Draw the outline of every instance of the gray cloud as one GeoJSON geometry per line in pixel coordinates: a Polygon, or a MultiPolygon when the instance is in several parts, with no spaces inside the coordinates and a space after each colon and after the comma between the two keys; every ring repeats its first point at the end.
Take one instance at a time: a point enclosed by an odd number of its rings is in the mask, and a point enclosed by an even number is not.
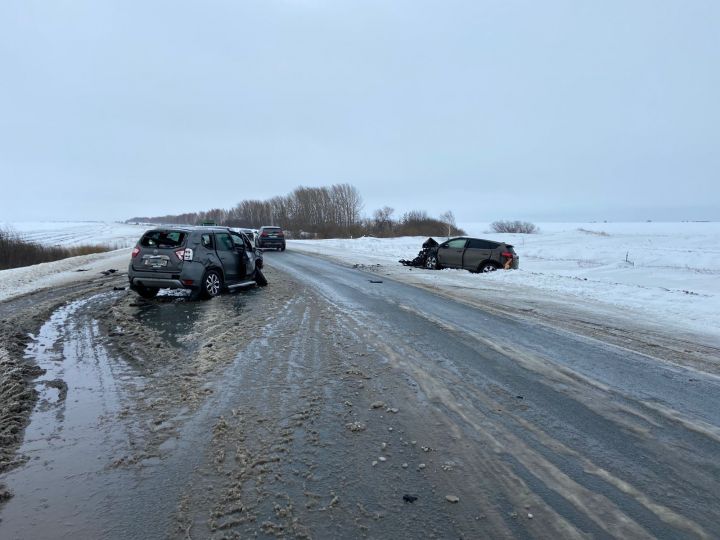
{"type": "Polygon", "coordinates": [[[401,211],[419,207],[436,214],[451,208],[460,221],[479,221],[500,218],[567,219],[720,219],[719,85],[720,81],[720,8],[716,2],[525,2],[311,1],[144,2],[10,1],[0,4],[0,170],[2,219],[113,219],[231,206],[244,198],[264,198],[286,193],[297,186],[348,182],[358,186],[369,210],[388,204],[401,211]]]}

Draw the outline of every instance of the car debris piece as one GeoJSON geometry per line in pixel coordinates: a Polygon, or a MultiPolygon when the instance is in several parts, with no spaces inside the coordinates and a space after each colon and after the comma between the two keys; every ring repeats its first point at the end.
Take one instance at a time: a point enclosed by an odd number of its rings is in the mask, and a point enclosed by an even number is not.
{"type": "Polygon", "coordinates": [[[453,495],[446,495],[446,500],[451,503],[458,503],[460,499],[457,496],[453,495]]]}
{"type": "Polygon", "coordinates": [[[384,282],[381,280],[369,280],[369,282],[375,284],[380,284],[384,282]]]}
{"type": "Polygon", "coordinates": [[[408,494],[404,494],[403,497],[403,501],[406,503],[413,503],[419,498],[416,496],[408,494]]]}

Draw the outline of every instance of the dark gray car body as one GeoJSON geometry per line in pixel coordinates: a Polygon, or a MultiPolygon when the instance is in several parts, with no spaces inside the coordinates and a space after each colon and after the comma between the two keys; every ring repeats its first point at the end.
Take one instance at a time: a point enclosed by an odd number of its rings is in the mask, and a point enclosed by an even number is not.
{"type": "Polygon", "coordinates": [[[519,258],[514,250],[513,246],[505,243],[475,238],[457,237],[446,241],[438,245],[430,254],[427,259],[427,268],[453,268],[464,269],[474,272],[488,272],[503,268],[517,269],[519,265],[519,258]]]}
{"type": "Polygon", "coordinates": [[[160,288],[187,289],[202,293],[203,281],[211,272],[219,277],[219,288],[234,288],[264,281],[261,271],[263,261],[261,253],[255,250],[247,237],[243,234],[224,227],[160,227],[146,231],[138,242],[133,252],[128,270],[130,287],[143,296],[153,296],[160,288]]]}

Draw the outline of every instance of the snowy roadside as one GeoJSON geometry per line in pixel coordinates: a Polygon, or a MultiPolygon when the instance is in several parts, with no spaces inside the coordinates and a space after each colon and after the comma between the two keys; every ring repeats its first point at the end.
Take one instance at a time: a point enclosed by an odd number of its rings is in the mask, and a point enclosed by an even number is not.
{"type": "Polygon", "coordinates": [[[126,248],[108,252],[74,257],[31,266],[0,271],[0,301],[4,301],[45,288],[63,286],[88,280],[90,276],[95,278],[100,272],[112,269],[122,271],[126,270],[132,249],[126,248]]]}
{"type": "Polygon", "coordinates": [[[517,304],[549,301],[558,304],[590,310],[602,315],[637,321],[679,331],[703,334],[716,342],[720,337],[720,250],[711,248],[720,245],[720,224],[655,224],[633,224],[632,230],[616,226],[612,233],[571,225],[538,235],[506,235],[475,233],[480,237],[513,243],[520,257],[521,269],[516,271],[500,271],[489,274],[472,274],[463,270],[446,269],[439,271],[405,267],[398,263],[398,259],[413,259],[425,238],[409,237],[388,239],[364,238],[349,240],[296,240],[288,242],[288,249],[330,257],[346,264],[369,267],[390,278],[425,287],[473,302],[501,298],[510,303],[517,299],[517,304]],[[682,230],[685,225],[692,232],[682,230]],[[705,225],[701,233],[699,225],[705,225]]]}
{"type": "MultiPolygon", "coordinates": [[[[458,270],[433,271],[403,267],[397,260],[414,258],[425,238],[411,237],[387,239],[373,238],[287,241],[289,249],[326,256],[350,265],[382,265],[376,271],[394,279],[437,290],[459,299],[477,303],[492,297],[507,305],[530,305],[540,302],[590,310],[594,313],[644,322],[666,328],[705,334],[716,342],[720,338],[720,223],[539,223],[541,234],[521,235],[488,233],[489,225],[484,223],[462,223],[462,227],[472,236],[513,243],[520,257],[520,270],[480,275],[458,270]]],[[[115,251],[79,257],[17,269],[0,271],[0,301],[26,294],[34,290],[88,280],[88,276],[113,268],[124,271],[130,256],[129,248],[115,251]]],[[[74,244],[87,239],[88,223],[14,223],[13,228],[47,244],[74,244]]],[[[96,223],[92,236],[97,243],[137,238],[146,227],[113,223],[96,223]]]]}

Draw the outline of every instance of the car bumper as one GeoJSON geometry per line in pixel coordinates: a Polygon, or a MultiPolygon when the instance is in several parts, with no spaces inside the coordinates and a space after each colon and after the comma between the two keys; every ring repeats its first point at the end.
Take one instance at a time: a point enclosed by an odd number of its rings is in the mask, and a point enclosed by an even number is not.
{"type": "Polygon", "coordinates": [[[264,239],[262,240],[258,240],[256,244],[259,248],[272,247],[281,247],[285,246],[285,241],[278,239],[264,239]]]}
{"type": "Polygon", "coordinates": [[[139,286],[163,288],[176,289],[180,288],[184,289],[189,288],[193,287],[184,285],[182,281],[176,279],[154,278],[137,277],[129,279],[131,286],[139,286]]]}
{"type": "Polygon", "coordinates": [[[141,271],[134,269],[131,264],[128,270],[128,278],[131,287],[138,286],[177,289],[192,289],[198,287],[202,279],[202,265],[195,266],[187,265],[180,273],[176,272],[141,271]]]}

